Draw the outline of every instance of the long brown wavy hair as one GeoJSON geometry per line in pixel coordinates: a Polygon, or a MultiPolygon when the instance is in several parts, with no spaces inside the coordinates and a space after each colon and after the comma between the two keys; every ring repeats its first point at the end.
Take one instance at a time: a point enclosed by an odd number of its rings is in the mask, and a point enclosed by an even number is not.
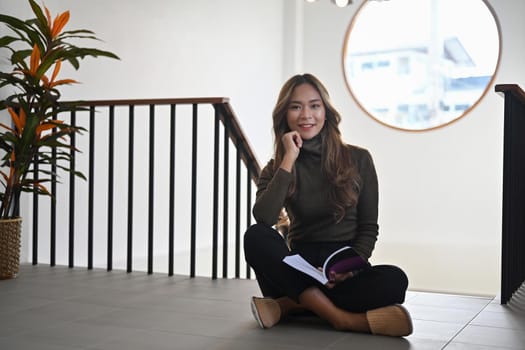
{"type": "MultiPolygon", "coordinates": [[[[282,87],[272,114],[273,119],[274,143],[274,166],[276,171],[283,159],[285,151],[281,136],[290,131],[287,121],[287,113],[291,97],[295,88],[303,84],[311,84],[319,93],[325,108],[325,123],[320,133],[322,142],[322,171],[330,183],[329,198],[334,207],[334,215],[337,223],[344,217],[346,208],[357,204],[361,180],[356,168],[352,161],[349,147],[343,142],[339,128],[341,117],[339,113],[332,104],[327,90],[320,80],[311,74],[304,74],[291,77],[282,87]]],[[[288,194],[288,198],[292,197],[295,191],[295,177],[288,194]]]]}

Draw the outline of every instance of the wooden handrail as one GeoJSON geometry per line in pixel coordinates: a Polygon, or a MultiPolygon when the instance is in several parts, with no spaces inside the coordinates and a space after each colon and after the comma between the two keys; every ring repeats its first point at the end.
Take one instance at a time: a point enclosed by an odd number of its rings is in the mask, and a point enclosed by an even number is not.
{"type": "Polygon", "coordinates": [[[126,99],[104,100],[89,100],[69,101],[63,103],[74,103],[80,106],[107,106],[112,105],[116,106],[123,105],[149,105],[153,104],[158,105],[183,104],[211,104],[228,103],[230,98],[224,97],[194,97],[192,98],[167,98],[145,99],[126,99]]]}
{"type": "Polygon", "coordinates": [[[506,92],[510,92],[510,93],[521,101],[521,103],[525,104],[525,91],[523,91],[519,85],[515,84],[497,84],[499,85],[495,85],[495,91],[501,95],[502,95],[503,97],[506,92]]]}
{"type": "Polygon", "coordinates": [[[247,155],[249,159],[244,159],[247,165],[249,161],[252,166],[251,171],[253,180],[256,181],[261,171],[260,163],[258,161],[248,140],[245,135],[231,106],[228,102],[220,103],[214,104],[214,106],[219,112],[221,116],[225,116],[230,120],[228,121],[223,120],[223,122],[228,122],[231,126],[236,135],[235,139],[230,136],[236,147],[242,147],[247,155]]]}
{"type": "Polygon", "coordinates": [[[244,133],[229,101],[230,99],[226,97],[190,97],[188,98],[166,98],[144,99],[126,99],[104,100],[88,100],[70,101],[64,102],[65,104],[72,103],[80,107],[102,106],[159,105],[203,104],[210,104],[218,111],[223,122],[230,124],[233,129],[233,134],[229,135],[236,147],[242,147],[244,150],[242,158],[246,165],[252,164],[250,169],[254,182],[258,177],[261,170],[260,164],[249,142],[244,133]]]}

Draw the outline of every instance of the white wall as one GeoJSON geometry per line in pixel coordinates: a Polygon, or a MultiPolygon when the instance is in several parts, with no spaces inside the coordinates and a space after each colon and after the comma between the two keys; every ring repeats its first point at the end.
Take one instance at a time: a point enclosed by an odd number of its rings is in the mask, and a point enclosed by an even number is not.
{"type": "MultiPolygon", "coordinates": [[[[105,42],[100,47],[116,52],[123,59],[118,62],[102,59],[85,61],[79,72],[64,72],[64,76],[72,77],[83,82],[64,91],[64,97],[90,99],[203,96],[228,96],[262,164],[271,156],[272,143],[270,115],[281,83],[295,72],[313,72],[325,82],[343,116],[343,134],[348,142],[366,147],[373,153],[379,175],[381,192],[380,213],[380,238],[373,262],[398,264],[408,272],[412,289],[444,291],[474,294],[496,294],[499,290],[501,214],[502,127],[503,99],[491,90],[472,113],[449,126],[429,132],[409,133],[388,128],[367,117],[352,99],[344,83],[341,59],[344,36],[350,21],[362,0],[345,9],[339,9],[327,0],[305,5],[302,0],[185,0],[167,1],[114,0],[70,1],[47,0],[46,5],[54,12],[71,9],[71,26],[92,28],[105,42]]],[[[524,26],[525,1],[517,0],[490,0],[502,28],[502,58],[495,82],[525,84],[521,59],[525,53],[524,26]]],[[[4,0],[0,5],[0,12],[18,15],[29,14],[27,3],[17,0],[4,0]]]]}
{"type": "MultiPolygon", "coordinates": [[[[499,292],[500,259],[503,100],[492,87],[478,107],[465,117],[447,127],[427,132],[403,132],[383,126],[365,115],[351,98],[344,81],[341,61],[344,37],[349,23],[362,1],[356,2],[351,8],[339,9],[327,1],[322,1],[304,7],[304,70],[317,73],[331,90],[333,98],[344,116],[343,132],[348,142],[364,146],[373,153],[380,180],[380,235],[376,251],[373,258],[376,263],[393,263],[402,266],[410,276],[410,288],[476,294],[495,294],[499,292]]],[[[523,86],[525,82],[522,60],[525,44],[521,34],[525,32],[525,25],[520,16],[525,10],[525,2],[518,0],[489,1],[495,11],[501,25],[502,51],[501,61],[495,83],[517,83],[523,86]]],[[[377,30],[389,30],[378,24],[377,30]]]]}
{"type": "MultiPolygon", "coordinates": [[[[50,0],[44,2],[53,14],[67,10],[71,11],[71,19],[66,29],[88,28],[94,31],[103,42],[84,42],[89,45],[114,52],[120,56],[121,62],[103,58],[83,60],[80,71],[71,73],[64,69],[63,76],[72,76],[82,83],[63,89],[63,98],[104,99],[130,98],[223,96],[230,97],[236,113],[243,116],[242,125],[258,149],[264,149],[272,125],[265,123],[261,133],[260,123],[247,121],[266,120],[282,78],[283,24],[283,3],[279,0],[258,1],[228,0],[215,1],[205,0],[153,0],[146,3],[139,0],[116,0],[70,1],[50,0]]],[[[0,4],[0,12],[23,17],[32,15],[27,2],[16,0],[3,0],[0,4]]]]}

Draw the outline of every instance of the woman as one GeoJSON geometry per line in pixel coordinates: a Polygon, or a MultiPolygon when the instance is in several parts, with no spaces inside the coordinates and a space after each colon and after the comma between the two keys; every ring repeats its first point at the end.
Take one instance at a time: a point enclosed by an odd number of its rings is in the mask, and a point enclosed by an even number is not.
{"type": "Polygon", "coordinates": [[[253,213],[257,223],[248,229],[244,238],[245,259],[254,270],[264,298],[253,297],[251,303],[253,313],[261,328],[270,328],[287,315],[297,311],[310,311],[329,322],[335,329],[395,336],[406,336],[412,333],[412,324],[409,313],[400,304],[404,301],[408,280],[404,272],[397,267],[386,265],[371,266],[361,272],[331,273],[329,281],[325,286],[282,262],[285,256],[298,253],[314,266],[322,266],[322,261],[337,249],[350,244],[365,260],[371,256],[377,237],[378,188],[377,177],[372,159],[367,150],[343,143],[338,127],[341,117],[332,105],[327,90],[317,78],[310,74],[292,76],[282,87],[273,114],[273,127],[275,139],[275,154],[260,174],[253,213]],[[286,238],[272,227],[277,226],[283,207],[290,218],[286,238]]]}

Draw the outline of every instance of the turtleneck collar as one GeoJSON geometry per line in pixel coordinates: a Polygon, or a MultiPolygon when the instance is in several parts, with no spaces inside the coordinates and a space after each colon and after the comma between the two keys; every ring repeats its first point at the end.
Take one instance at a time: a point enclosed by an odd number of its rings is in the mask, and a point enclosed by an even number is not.
{"type": "Polygon", "coordinates": [[[301,149],[301,153],[306,152],[310,154],[316,155],[320,156],[322,152],[322,136],[320,132],[318,135],[317,135],[311,139],[307,140],[303,140],[303,144],[301,149]]]}

